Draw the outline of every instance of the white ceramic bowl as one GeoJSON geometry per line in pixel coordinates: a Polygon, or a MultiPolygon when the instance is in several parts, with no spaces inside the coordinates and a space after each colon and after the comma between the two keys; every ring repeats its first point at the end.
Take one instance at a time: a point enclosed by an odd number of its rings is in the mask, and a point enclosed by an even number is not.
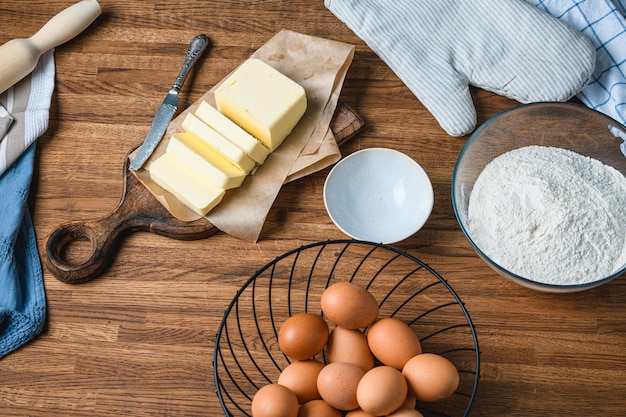
{"type": "Polygon", "coordinates": [[[431,213],[434,201],[433,189],[427,174],[417,162],[401,152],[386,148],[368,148],[354,153],[346,157],[334,166],[327,177],[324,188],[324,202],[330,218],[341,231],[354,239],[389,244],[403,240],[413,235],[424,225],[431,213]]]}

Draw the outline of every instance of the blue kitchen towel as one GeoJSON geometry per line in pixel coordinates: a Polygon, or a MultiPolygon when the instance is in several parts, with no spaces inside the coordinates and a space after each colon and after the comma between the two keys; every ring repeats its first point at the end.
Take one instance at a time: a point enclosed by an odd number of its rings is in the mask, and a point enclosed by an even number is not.
{"type": "Polygon", "coordinates": [[[41,266],[36,243],[35,234],[26,202],[34,165],[35,143],[0,177],[0,212],[2,216],[0,223],[0,359],[4,356],[26,343],[41,331],[44,325],[46,305],[41,266]]]}
{"type": "Polygon", "coordinates": [[[36,139],[47,129],[51,96],[54,88],[54,66],[53,51],[43,55],[35,71],[0,96],[0,127],[0,165],[6,164],[6,168],[0,175],[0,358],[19,348],[40,333],[44,325],[46,313],[46,302],[41,263],[38,252],[36,238],[27,203],[34,168],[36,139]],[[19,154],[13,162],[7,162],[7,155],[15,155],[15,149],[20,149],[19,154]]]}
{"type": "MultiPolygon", "coordinates": [[[[525,0],[528,2],[558,18],[579,31],[589,39],[596,49],[596,65],[588,84],[576,95],[582,102],[589,107],[611,117],[626,126],[626,18],[624,17],[626,0],[525,0]]],[[[622,151],[626,156],[626,141],[621,146],[622,151]]]]}

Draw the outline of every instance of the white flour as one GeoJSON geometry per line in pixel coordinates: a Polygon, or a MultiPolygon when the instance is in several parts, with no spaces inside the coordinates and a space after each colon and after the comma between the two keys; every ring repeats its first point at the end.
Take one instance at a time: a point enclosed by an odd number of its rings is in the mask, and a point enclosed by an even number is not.
{"type": "Polygon", "coordinates": [[[580,284],[598,280],[622,268],[626,263],[626,177],[613,168],[568,150],[550,147],[528,146],[505,153],[488,164],[477,179],[470,197],[468,215],[471,236],[478,247],[497,264],[520,276],[549,284],[562,285],[580,284]]]}

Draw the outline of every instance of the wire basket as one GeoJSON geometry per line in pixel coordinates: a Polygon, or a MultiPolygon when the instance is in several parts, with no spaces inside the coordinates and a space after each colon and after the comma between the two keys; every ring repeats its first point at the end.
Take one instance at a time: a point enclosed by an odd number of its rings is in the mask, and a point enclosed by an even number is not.
{"type": "MultiPolygon", "coordinates": [[[[396,317],[407,323],[420,337],[423,351],[441,354],[453,362],[461,374],[459,388],[451,397],[441,402],[417,404],[416,408],[426,417],[455,417],[468,415],[475,398],[480,374],[480,356],[475,328],[463,303],[448,283],[428,266],[413,256],[387,245],[353,240],[338,240],[314,243],[292,250],[278,257],[255,273],[240,289],[226,310],[217,333],[213,362],[216,392],[226,416],[250,416],[251,401],[257,390],[269,383],[275,383],[280,373],[292,361],[279,350],[277,338],[280,325],[291,315],[303,312],[321,314],[320,301],[324,289],[338,281],[349,281],[364,287],[377,298],[380,309],[379,317],[396,317]]],[[[325,362],[325,350],[315,358],[325,362]]]]}

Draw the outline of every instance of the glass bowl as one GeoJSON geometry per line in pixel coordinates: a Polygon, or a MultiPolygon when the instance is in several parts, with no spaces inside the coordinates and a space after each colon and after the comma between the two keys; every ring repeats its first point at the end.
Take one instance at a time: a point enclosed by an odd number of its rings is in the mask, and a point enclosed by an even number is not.
{"type": "MultiPolygon", "coordinates": [[[[217,332],[213,363],[216,392],[226,416],[250,416],[251,400],[260,387],[277,380],[280,373],[292,361],[278,348],[277,335],[281,324],[293,314],[305,312],[321,314],[320,301],[324,289],[338,281],[350,281],[368,290],[379,301],[379,317],[394,317],[404,321],[418,334],[424,352],[438,353],[453,362],[459,371],[460,383],[455,393],[447,399],[432,403],[417,403],[416,408],[426,417],[459,417],[468,415],[476,396],[480,372],[480,357],[476,332],[465,305],[449,284],[432,269],[414,257],[391,246],[370,242],[351,240],[337,240],[314,243],[294,249],[278,257],[257,271],[240,289],[226,310],[217,332]]],[[[314,358],[325,363],[325,350],[314,358]]]]}
{"type": "Polygon", "coordinates": [[[601,278],[592,281],[584,279],[561,284],[552,282],[545,277],[521,276],[498,264],[477,244],[468,221],[468,208],[475,183],[487,165],[498,156],[518,148],[534,145],[563,148],[600,161],[626,175],[626,158],[620,149],[624,150],[624,143],[622,138],[626,138],[626,129],[613,119],[581,105],[570,103],[553,103],[549,102],[520,105],[494,116],[473,133],[465,145],[459,156],[454,170],[452,182],[452,199],[455,215],[462,230],[469,242],[480,257],[493,269],[504,277],[523,286],[546,292],[574,292],[596,287],[614,279],[626,271],[626,265],[601,278]]]}

